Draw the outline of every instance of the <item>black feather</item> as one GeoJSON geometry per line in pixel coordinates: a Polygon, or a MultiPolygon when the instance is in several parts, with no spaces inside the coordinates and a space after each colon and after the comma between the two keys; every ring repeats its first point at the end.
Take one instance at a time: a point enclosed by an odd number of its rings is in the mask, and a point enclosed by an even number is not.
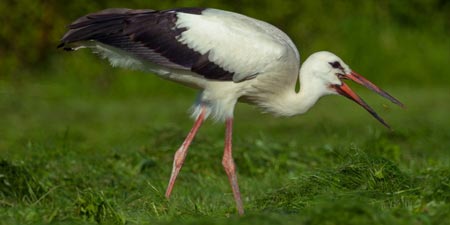
{"type": "Polygon", "coordinates": [[[202,54],[190,48],[176,39],[187,29],[176,27],[177,17],[177,13],[181,12],[193,14],[201,14],[204,9],[200,8],[185,8],[161,11],[149,10],[136,10],[120,8],[104,10],[81,17],[69,25],[69,31],[64,35],[58,48],[62,48],[66,50],[72,50],[69,44],[82,41],[92,40],[121,49],[130,53],[141,59],[163,66],[170,68],[188,70],[196,73],[208,79],[227,81],[231,81],[234,73],[225,70],[218,65],[208,59],[208,53],[202,54]]]}

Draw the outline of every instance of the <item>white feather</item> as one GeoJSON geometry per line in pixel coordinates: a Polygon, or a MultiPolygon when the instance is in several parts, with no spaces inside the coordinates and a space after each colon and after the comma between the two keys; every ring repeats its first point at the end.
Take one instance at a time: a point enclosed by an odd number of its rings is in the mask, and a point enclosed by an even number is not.
{"type": "Polygon", "coordinates": [[[227,70],[235,73],[233,81],[242,81],[258,73],[265,72],[277,61],[286,56],[288,50],[294,51],[299,61],[298,53],[293,43],[282,31],[271,25],[239,14],[213,9],[205,9],[201,15],[182,13],[178,13],[178,18],[176,26],[179,28],[188,28],[178,38],[179,41],[202,54],[206,54],[209,50],[209,60],[227,70]]]}

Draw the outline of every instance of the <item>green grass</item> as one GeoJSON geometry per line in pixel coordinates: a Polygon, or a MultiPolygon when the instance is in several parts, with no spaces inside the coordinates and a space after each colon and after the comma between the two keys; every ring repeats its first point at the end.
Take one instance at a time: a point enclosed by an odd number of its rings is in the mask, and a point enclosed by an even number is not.
{"type": "Polygon", "coordinates": [[[233,199],[226,176],[221,166],[224,129],[223,124],[206,123],[195,139],[174,190],[173,197],[169,202],[163,197],[171,168],[173,154],[192,125],[187,112],[196,92],[136,71],[129,76],[125,70],[107,68],[104,63],[78,70],[64,70],[68,67],[83,63],[80,55],[53,61],[47,73],[33,71],[32,77],[24,73],[22,77],[0,79],[0,223],[7,224],[97,224],[308,224],[448,224],[450,220],[450,120],[447,88],[382,86],[403,101],[407,107],[404,111],[359,86],[352,85],[390,124],[395,130],[388,131],[357,105],[341,97],[328,97],[323,99],[308,114],[291,118],[276,118],[260,113],[253,107],[241,104],[237,107],[234,142],[234,156],[238,167],[239,181],[247,213],[242,218],[236,215],[233,199]]]}

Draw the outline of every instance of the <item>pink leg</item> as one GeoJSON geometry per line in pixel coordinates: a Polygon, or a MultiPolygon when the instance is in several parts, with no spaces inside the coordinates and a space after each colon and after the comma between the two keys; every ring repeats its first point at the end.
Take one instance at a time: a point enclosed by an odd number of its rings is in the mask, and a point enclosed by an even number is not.
{"type": "Polygon", "coordinates": [[[171,175],[167,189],[165,194],[166,198],[170,198],[171,193],[176,179],[183,164],[186,157],[189,146],[191,143],[201,125],[204,120],[205,114],[205,108],[202,108],[202,110],[200,114],[196,120],[191,130],[188,134],[182,145],[180,147],[176,152],[174,156],[173,167],[171,175]]]}
{"type": "Polygon", "coordinates": [[[224,153],[222,161],[222,164],[228,176],[231,186],[235,200],[237,208],[239,214],[242,215],[244,214],[244,211],[240,193],[237,179],[235,165],[232,156],[232,130],[233,120],[234,119],[230,118],[226,120],[226,129],[225,146],[224,153]]]}

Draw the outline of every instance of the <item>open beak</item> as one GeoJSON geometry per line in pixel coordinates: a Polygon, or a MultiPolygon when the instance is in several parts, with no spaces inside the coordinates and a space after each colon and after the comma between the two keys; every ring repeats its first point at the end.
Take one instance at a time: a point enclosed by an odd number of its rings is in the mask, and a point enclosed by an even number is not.
{"type": "MultiPolygon", "coordinates": [[[[367,103],[354,92],[349,88],[343,81],[342,84],[333,86],[336,91],[340,94],[352,100],[360,105],[364,108],[381,123],[388,128],[390,127],[367,103]]],[[[375,92],[388,99],[392,102],[404,108],[404,105],[398,100],[372,83],[362,76],[352,71],[351,73],[343,75],[339,78],[344,79],[349,79],[354,81],[362,85],[375,92]]]]}

